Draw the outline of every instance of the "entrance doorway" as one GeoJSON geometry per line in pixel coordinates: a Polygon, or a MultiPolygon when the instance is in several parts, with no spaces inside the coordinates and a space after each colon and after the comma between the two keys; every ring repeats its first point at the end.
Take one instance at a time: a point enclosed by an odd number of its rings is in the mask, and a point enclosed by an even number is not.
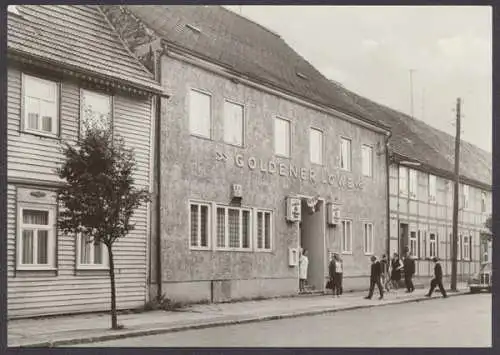
{"type": "Polygon", "coordinates": [[[312,208],[308,206],[306,198],[303,198],[301,206],[302,220],[300,224],[300,246],[303,250],[307,250],[309,262],[308,266],[306,290],[315,291],[323,291],[325,284],[325,217],[324,202],[320,199],[316,204],[313,212],[312,208]]]}
{"type": "Polygon", "coordinates": [[[400,257],[403,257],[404,253],[406,247],[409,247],[409,228],[407,223],[400,223],[400,224],[399,253],[400,257]]]}

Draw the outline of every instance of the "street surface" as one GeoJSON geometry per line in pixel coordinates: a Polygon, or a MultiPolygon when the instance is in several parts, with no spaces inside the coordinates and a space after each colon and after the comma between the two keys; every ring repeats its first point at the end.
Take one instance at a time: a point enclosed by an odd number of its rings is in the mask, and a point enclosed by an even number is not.
{"type": "Polygon", "coordinates": [[[392,305],[327,314],[245,324],[169,333],[151,336],[129,338],[83,345],[97,347],[112,347],[116,346],[129,347],[491,347],[491,317],[492,307],[491,294],[478,294],[436,299],[430,301],[392,305]]]}

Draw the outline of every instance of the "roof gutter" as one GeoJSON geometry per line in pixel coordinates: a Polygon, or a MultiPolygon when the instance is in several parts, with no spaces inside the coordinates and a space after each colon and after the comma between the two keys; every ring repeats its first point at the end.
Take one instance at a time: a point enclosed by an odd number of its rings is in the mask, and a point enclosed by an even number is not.
{"type": "Polygon", "coordinates": [[[252,78],[245,77],[241,74],[220,64],[204,58],[199,53],[194,53],[178,46],[162,38],[162,44],[166,54],[172,58],[188,63],[219,75],[225,77],[234,82],[240,83],[261,91],[280,97],[298,104],[323,113],[334,116],[349,122],[382,134],[389,132],[390,127],[377,122],[377,123],[362,119],[349,114],[344,113],[334,108],[325,106],[315,102],[298,97],[296,94],[288,93],[280,88],[274,88],[268,83],[264,84],[258,83],[252,78]]]}
{"type": "MultiPolygon", "coordinates": [[[[422,162],[417,159],[409,157],[399,153],[392,152],[392,158],[393,162],[403,165],[411,165],[404,162],[413,163],[419,163],[419,170],[424,170],[434,174],[437,176],[450,180],[454,180],[454,174],[446,170],[438,168],[422,162]]],[[[492,191],[492,186],[483,182],[472,179],[462,175],[459,175],[459,182],[463,183],[482,189],[489,191],[492,191]]]]}

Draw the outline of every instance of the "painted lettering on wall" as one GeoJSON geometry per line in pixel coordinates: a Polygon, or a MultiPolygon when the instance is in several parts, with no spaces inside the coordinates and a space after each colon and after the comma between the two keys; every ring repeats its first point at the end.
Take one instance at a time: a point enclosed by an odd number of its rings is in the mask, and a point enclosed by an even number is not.
{"type": "Polygon", "coordinates": [[[272,160],[266,160],[253,157],[254,156],[246,157],[241,154],[236,154],[232,159],[224,153],[216,152],[216,161],[233,161],[236,167],[243,169],[248,169],[252,171],[259,171],[268,174],[294,178],[303,181],[310,182],[314,184],[318,183],[325,184],[347,190],[362,190],[364,186],[362,179],[360,178],[355,181],[352,177],[344,175],[340,172],[331,173],[325,168],[321,169],[317,168],[307,168],[299,167],[293,164],[279,163],[272,160]]]}

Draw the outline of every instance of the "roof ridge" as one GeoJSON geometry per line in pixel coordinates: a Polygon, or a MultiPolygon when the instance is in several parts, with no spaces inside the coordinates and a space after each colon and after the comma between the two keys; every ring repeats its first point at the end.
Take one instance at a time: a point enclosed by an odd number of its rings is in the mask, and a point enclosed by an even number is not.
{"type": "Polygon", "coordinates": [[[232,14],[230,15],[235,15],[263,29],[277,37],[283,39],[278,33],[262,25],[251,19],[225,7],[221,5],[204,5],[207,6],[216,6],[223,9],[224,11],[229,12],[232,14]]]}
{"type": "MultiPolygon", "coordinates": [[[[351,90],[346,88],[342,84],[340,87],[344,88],[348,92],[356,96],[366,100],[373,104],[374,104],[380,107],[391,111],[398,115],[403,117],[407,119],[415,120],[424,125],[447,136],[453,140],[456,138],[447,132],[446,132],[439,128],[435,127],[420,119],[409,115],[405,113],[381,103],[379,103],[373,100],[359,94],[351,90]]],[[[493,154],[489,152],[468,141],[461,139],[461,144],[463,143],[467,144],[471,146],[475,149],[477,149],[489,155],[493,154]]]]}
{"type": "MultiPolygon", "coordinates": [[[[95,5],[99,12],[104,18],[106,22],[118,39],[127,53],[133,57],[134,59],[140,66],[145,72],[145,74],[150,74],[152,79],[154,79],[154,75],[143,63],[131,50],[127,44],[125,42],[118,31],[117,30],[113,25],[102,9],[101,6],[103,5],[95,5]]],[[[120,10],[122,10],[122,6],[120,4],[119,6],[120,10]]]]}

